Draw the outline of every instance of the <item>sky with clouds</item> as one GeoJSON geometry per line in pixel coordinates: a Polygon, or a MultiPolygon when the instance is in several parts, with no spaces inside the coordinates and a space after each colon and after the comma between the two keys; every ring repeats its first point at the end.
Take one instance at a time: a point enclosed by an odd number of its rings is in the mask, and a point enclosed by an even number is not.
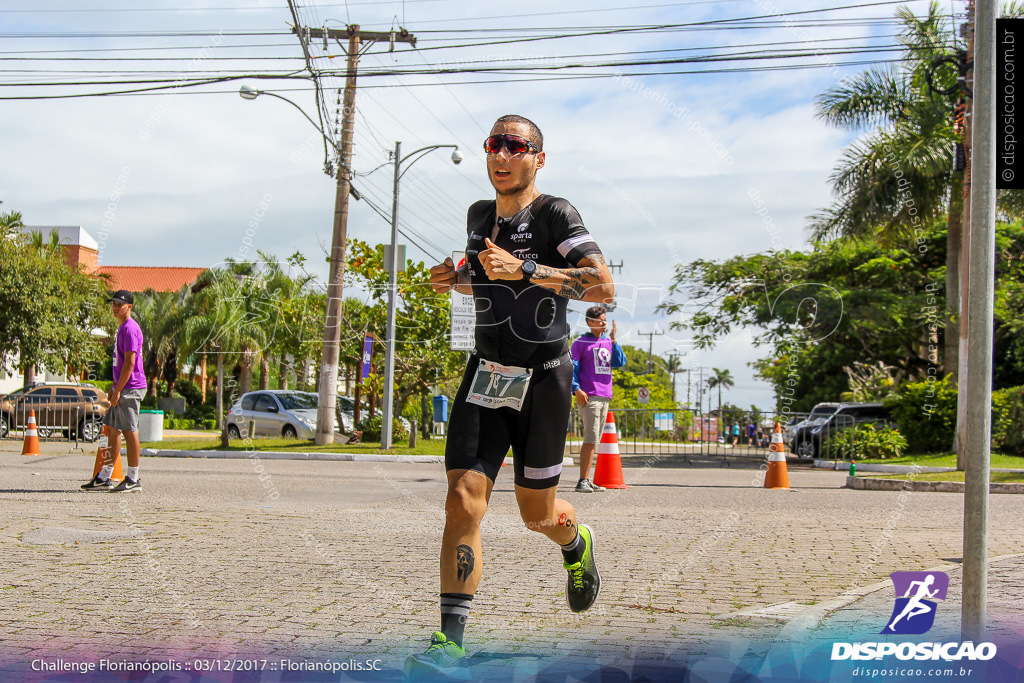
{"type": "MultiPolygon", "coordinates": [[[[376,43],[361,57],[355,133],[354,186],[389,214],[392,175],[387,154],[399,140],[405,152],[431,144],[458,144],[466,159],[455,167],[447,150],[433,151],[409,169],[401,183],[400,219],[415,234],[408,256],[427,262],[464,246],[465,210],[474,200],[491,196],[481,143],[496,116],[520,112],[544,130],[547,164],[537,179],[540,191],[566,197],[575,205],[611,262],[624,264],[617,276],[619,341],[646,348],[651,331],[655,354],[681,353],[688,368],[730,368],[737,385],[724,398],[740,405],[772,406],[771,387],[755,379],[747,363],[765,354],[748,332],[737,332],[710,350],[692,350],[685,331],[670,329],[671,319],[655,312],[679,264],[782,248],[806,249],[806,217],[830,202],[828,175],[855,132],[832,129],[814,117],[814,96],[867,66],[836,66],[842,62],[892,59],[896,51],[814,55],[826,47],[893,46],[895,4],[863,1],[826,4],[797,0],[722,0],[618,6],[577,2],[555,5],[532,0],[499,6],[453,0],[300,2],[303,25],[341,29],[350,23],[378,32],[402,26],[417,36],[417,47],[376,43]],[[802,49],[807,58],[511,73],[401,74],[441,62],[448,66],[555,64],[802,49]],[[654,71],[706,71],[775,65],[818,65],[802,69],[660,74],[654,71]],[[607,32],[620,26],[681,25],[672,30],[607,32]],[[575,30],[594,26],[590,36],[528,40],[575,30]],[[757,190],[766,210],[759,215],[750,195],[757,190]],[[581,72],[606,78],[552,79],[581,72]],[[722,19],[763,17],[762,21],[722,23],[722,19]]],[[[1,211],[18,210],[28,225],[80,225],[101,243],[102,265],[212,266],[238,253],[249,228],[253,245],[282,259],[299,250],[317,274],[327,274],[323,256],[331,238],[335,180],[324,174],[321,135],[289,104],[270,97],[244,101],[237,92],[243,83],[288,97],[317,119],[312,86],[295,78],[248,78],[155,94],[52,99],[7,99],[112,90],[113,86],[27,85],[102,80],[104,71],[117,69],[124,81],[210,70],[226,77],[301,71],[304,62],[287,3],[256,0],[153,0],[139,10],[120,0],[33,2],[11,0],[0,12],[4,72],[0,80],[1,211]]],[[[349,236],[376,243],[389,240],[390,225],[364,202],[350,202],[349,236]]],[[[318,69],[343,69],[345,57],[337,42],[310,49],[318,69]]],[[[342,78],[324,77],[332,112],[342,78]]],[[[679,375],[678,390],[686,395],[686,376],[679,375]]],[[[907,2],[920,15],[927,3],[907,2]]]]}

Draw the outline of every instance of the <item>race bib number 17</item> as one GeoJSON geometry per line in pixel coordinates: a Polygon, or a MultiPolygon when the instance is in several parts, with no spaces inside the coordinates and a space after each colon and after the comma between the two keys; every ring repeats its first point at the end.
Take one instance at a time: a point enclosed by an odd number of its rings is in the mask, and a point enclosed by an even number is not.
{"type": "Polygon", "coordinates": [[[484,359],[480,359],[466,402],[490,408],[509,407],[520,411],[532,374],[532,370],[514,366],[506,366],[484,359]]]}

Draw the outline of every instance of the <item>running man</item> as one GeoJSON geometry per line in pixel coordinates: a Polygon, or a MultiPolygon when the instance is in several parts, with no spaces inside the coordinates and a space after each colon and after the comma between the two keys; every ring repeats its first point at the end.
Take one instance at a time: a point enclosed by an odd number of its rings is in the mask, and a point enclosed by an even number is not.
{"type": "Polygon", "coordinates": [[[908,621],[912,618],[919,615],[926,614],[932,610],[932,607],[922,602],[922,598],[927,598],[934,597],[939,591],[938,587],[934,590],[929,590],[929,587],[934,583],[935,578],[934,574],[928,574],[924,580],[911,582],[908,587],[907,594],[910,598],[901,612],[888,626],[887,630],[894,632],[894,628],[897,623],[905,617],[908,621]],[[915,586],[917,587],[915,595],[909,595],[915,591],[915,586]]]}
{"type": "Polygon", "coordinates": [[[489,179],[496,192],[496,200],[475,202],[468,210],[466,264],[457,271],[451,259],[431,268],[431,283],[438,294],[455,290],[475,297],[477,314],[474,349],[453,404],[445,455],[448,486],[440,561],[441,629],[433,633],[427,652],[407,658],[405,674],[449,670],[466,659],[462,636],[482,571],[482,546],[479,526],[487,508],[494,481],[510,446],[513,452],[516,500],[525,526],[559,544],[568,575],[566,595],[570,610],[580,613],[593,605],[600,590],[600,577],[594,559],[594,534],[586,525],[577,526],[573,505],[556,497],[571,402],[572,366],[567,352],[569,328],[566,317],[567,299],[609,303],[614,298],[614,285],[602,253],[568,200],[541,194],[535,187],[536,172],[545,164],[542,133],[534,123],[519,115],[499,117],[484,144],[489,179]]]}

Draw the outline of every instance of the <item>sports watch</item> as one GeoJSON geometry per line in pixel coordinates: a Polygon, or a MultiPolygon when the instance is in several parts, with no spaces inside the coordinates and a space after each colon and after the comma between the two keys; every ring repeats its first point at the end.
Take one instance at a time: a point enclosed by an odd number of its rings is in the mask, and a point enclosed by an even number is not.
{"type": "Polygon", "coordinates": [[[536,271],[538,265],[532,260],[528,259],[523,261],[521,265],[522,274],[522,279],[526,281],[530,280],[536,271]]]}

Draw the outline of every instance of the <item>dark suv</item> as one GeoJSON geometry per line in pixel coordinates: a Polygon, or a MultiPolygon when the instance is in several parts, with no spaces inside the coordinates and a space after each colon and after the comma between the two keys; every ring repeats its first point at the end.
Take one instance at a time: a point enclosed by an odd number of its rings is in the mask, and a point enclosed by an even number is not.
{"type": "Polygon", "coordinates": [[[106,393],[97,387],[87,384],[80,385],[64,384],[39,384],[26,389],[20,389],[0,399],[0,438],[6,437],[13,429],[24,429],[27,424],[30,410],[34,411],[36,424],[41,437],[46,438],[59,431],[69,436],[76,433],[80,440],[92,442],[97,439],[101,430],[101,421],[110,405],[106,393]]]}
{"type": "Polygon", "coordinates": [[[793,436],[793,450],[799,457],[814,458],[819,457],[824,443],[833,435],[839,431],[863,424],[871,424],[881,427],[894,427],[894,421],[888,409],[880,403],[840,403],[832,414],[822,419],[809,420],[796,426],[793,436]]]}

